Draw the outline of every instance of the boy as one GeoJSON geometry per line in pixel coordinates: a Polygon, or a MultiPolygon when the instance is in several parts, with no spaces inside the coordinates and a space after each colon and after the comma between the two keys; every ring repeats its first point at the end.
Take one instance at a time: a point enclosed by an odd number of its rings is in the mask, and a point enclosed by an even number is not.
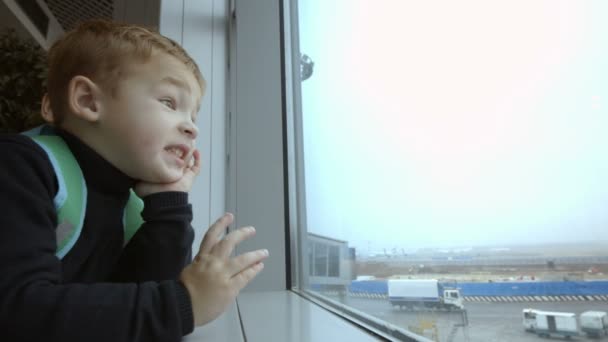
{"type": "Polygon", "coordinates": [[[209,229],[194,260],[190,263],[193,234],[188,193],[200,168],[200,157],[194,143],[198,131],[195,122],[205,84],[197,65],[179,45],[167,38],[140,27],[101,21],[90,21],[81,25],[54,44],[49,53],[48,95],[43,101],[42,116],[54,126],[54,134],[64,140],[78,164],[86,185],[84,221],[77,237],[65,255],[58,253],[58,235],[63,222],[58,222],[56,202],[63,178],[55,171],[53,157],[31,138],[24,135],[8,135],[0,137],[0,334],[5,341],[179,341],[183,335],[219,316],[238,293],[263,267],[262,261],[269,253],[264,249],[229,258],[235,245],[254,234],[253,227],[241,228],[222,238],[222,234],[232,221],[232,215],[226,214],[209,229]],[[125,241],[123,216],[132,188],[143,201],[142,224],[130,240],[125,241]]]}

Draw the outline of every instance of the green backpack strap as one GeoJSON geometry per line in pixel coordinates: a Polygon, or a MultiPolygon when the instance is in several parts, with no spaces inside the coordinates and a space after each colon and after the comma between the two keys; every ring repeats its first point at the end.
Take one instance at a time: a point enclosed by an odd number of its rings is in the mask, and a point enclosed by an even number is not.
{"type": "Polygon", "coordinates": [[[31,137],[48,155],[57,177],[59,188],[58,192],[54,199],[54,203],[58,219],[58,225],[56,228],[56,239],[57,243],[56,256],[61,260],[75,244],[81,233],[84,221],[87,198],[87,189],[82,171],[70,150],[62,138],[55,135],[39,135],[31,137]]]}
{"type": "Polygon", "coordinates": [[[131,188],[130,196],[124,211],[123,221],[124,233],[124,245],[126,245],[144,222],[141,216],[142,211],[144,206],[142,199],[138,197],[131,188]]]}
{"type": "MultiPolygon", "coordinates": [[[[54,199],[54,205],[57,213],[58,221],[56,232],[57,249],[55,254],[60,260],[69,252],[79,238],[83,228],[87,202],[87,186],[80,167],[71,151],[63,139],[57,135],[51,126],[40,126],[24,133],[32,138],[47,154],[57,177],[59,189],[54,199]]],[[[131,188],[129,199],[124,210],[123,218],[124,238],[124,245],[126,245],[144,222],[141,213],[143,209],[143,202],[131,188]]]]}

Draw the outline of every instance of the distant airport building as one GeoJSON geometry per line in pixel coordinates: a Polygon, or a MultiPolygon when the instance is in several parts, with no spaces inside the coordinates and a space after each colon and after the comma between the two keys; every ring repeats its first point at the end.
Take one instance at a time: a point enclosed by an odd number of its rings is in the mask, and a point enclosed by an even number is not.
{"type": "Polygon", "coordinates": [[[311,233],[308,233],[307,249],[309,278],[309,282],[312,288],[318,290],[329,290],[344,291],[356,276],[354,271],[355,255],[355,248],[348,248],[348,242],[327,237],[311,233]]]}

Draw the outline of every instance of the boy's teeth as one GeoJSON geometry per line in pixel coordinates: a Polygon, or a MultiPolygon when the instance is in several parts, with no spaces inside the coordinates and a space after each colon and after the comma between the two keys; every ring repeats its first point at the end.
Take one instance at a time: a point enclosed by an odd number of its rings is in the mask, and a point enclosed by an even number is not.
{"type": "Polygon", "coordinates": [[[175,148],[171,148],[169,149],[168,150],[168,151],[176,155],[181,158],[183,155],[183,151],[180,149],[175,148]]]}

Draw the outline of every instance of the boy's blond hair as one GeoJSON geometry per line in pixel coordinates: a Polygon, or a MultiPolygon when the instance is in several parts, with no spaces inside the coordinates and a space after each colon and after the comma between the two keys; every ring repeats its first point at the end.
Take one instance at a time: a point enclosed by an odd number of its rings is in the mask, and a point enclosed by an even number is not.
{"type": "Polygon", "coordinates": [[[67,93],[70,80],[77,75],[85,76],[100,84],[114,94],[114,89],[121,77],[125,75],[125,64],[132,62],[144,62],[148,61],[153,52],[163,52],[175,57],[182,62],[194,74],[203,93],[205,89],[205,81],[196,63],[179,44],[169,38],[143,27],[135,25],[118,23],[105,20],[90,20],[81,24],[54,43],[49,51],[48,60],[49,68],[48,73],[47,90],[52,111],[54,124],[58,125],[62,122],[67,111],[67,93]]]}

